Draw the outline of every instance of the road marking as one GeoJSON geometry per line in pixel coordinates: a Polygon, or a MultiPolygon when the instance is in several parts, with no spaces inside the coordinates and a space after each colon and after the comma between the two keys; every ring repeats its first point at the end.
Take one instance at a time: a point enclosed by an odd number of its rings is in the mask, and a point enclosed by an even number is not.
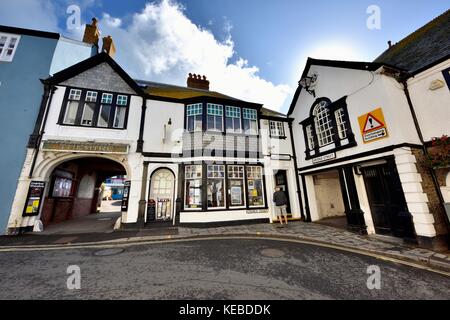
{"type": "Polygon", "coordinates": [[[28,248],[1,248],[0,253],[24,252],[70,250],[89,249],[95,249],[139,246],[163,244],[168,243],[175,243],[192,242],[216,240],[264,240],[285,242],[305,244],[334,249],[340,251],[349,252],[365,256],[369,256],[380,260],[387,261],[412,267],[428,271],[450,277],[450,272],[440,270],[416,263],[382,255],[377,253],[355,249],[344,247],[338,245],[316,242],[312,238],[311,240],[303,239],[290,239],[273,236],[234,236],[210,236],[180,239],[162,240],[145,240],[137,242],[98,244],[61,246],[28,248]]]}

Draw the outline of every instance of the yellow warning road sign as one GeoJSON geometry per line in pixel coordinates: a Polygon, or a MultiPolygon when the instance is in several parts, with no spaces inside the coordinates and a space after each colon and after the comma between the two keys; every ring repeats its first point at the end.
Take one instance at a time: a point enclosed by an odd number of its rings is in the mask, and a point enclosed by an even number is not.
{"type": "Polygon", "coordinates": [[[381,139],[388,137],[388,133],[386,124],[383,113],[381,108],[372,111],[359,117],[358,120],[364,144],[365,143],[369,143],[381,139]]]}

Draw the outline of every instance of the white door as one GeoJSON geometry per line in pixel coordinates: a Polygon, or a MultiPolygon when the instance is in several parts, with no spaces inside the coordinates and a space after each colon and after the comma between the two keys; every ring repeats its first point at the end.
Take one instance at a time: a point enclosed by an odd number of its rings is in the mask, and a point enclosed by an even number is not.
{"type": "Polygon", "coordinates": [[[168,169],[159,169],[152,174],[151,180],[150,199],[155,200],[156,210],[156,220],[171,220],[173,211],[173,203],[175,182],[175,178],[172,172],[168,169]]]}

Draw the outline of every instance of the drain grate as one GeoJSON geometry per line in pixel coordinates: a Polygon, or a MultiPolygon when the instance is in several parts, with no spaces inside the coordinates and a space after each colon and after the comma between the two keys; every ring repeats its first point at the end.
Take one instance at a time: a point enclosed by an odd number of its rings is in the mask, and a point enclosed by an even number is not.
{"type": "Polygon", "coordinates": [[[126,250],[122,248],[113,248],[111,249],[105,249],[97,251],[94,254],[94,256],[108,256],[117,255],[122,253],[126,250]]]}
{"type": "Polygon", "coordinates": [[[271,258],[279,258],[285,255],[285,254],[282,250],[269,248],[268,249],[264,249],[260,252],[263,256],[271,258]]]}

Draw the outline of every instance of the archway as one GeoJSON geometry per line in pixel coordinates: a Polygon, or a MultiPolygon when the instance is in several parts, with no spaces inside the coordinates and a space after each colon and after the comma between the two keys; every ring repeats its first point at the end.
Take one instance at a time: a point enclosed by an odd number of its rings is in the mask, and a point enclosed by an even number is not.
{"type": "MultiPolygon", "coordinates": [[[[120,216],[120,201],[116,201],[117,210],[108,210],[110,211],[107,217],[89,217],[92,215],[100,212],[102,197],[102,186],[104,181],[108,178],[120,176],[126,176],[127,172],[124,166],[120,162],[105,158],[85,156],[86,157],[78,157],[59,163],[54,164],[47,173],[49,184],[48,192],[42,210],[41,217],[44,227],[53,226],[62,222],[67,226],[77,233],[84,232],[100,231],[95,225],[95,221],[104,220],[104,224],[112,226],[117,218],[120,216]],[[77,219],[77,224],[72,223],[77,219]],[[70,225],[65,222],[71,221],[70,225]]],[[[57,230],[61,230],[60,225],[57,230]]]]}
{"type": "Polygon", "coordinates": [[[170,221],[173,217],[175,189],[175,175],[169,168],[159,168],[152,173],[150,180],[149,203],[149,213],[147,216],[147,222],[158,221],[170,221]],[[154,210],[154,214],[150,211],[154,210]]]}

